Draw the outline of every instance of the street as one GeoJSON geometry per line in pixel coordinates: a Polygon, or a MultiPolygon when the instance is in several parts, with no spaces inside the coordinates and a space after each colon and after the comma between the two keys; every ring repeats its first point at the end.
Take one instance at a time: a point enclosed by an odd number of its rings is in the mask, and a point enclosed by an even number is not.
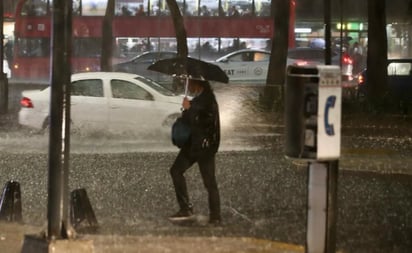
{"type": "MultiPolygon", "coordinates": [[[[307,178],[306,167],[303,163],[294,163],[284,158],[280,149],[266,149],[268,150],[221,152],[217,158],[217,174],[222,200],[222,215],[225,223],[222,229],[214,229],[198,227],[177,227],[168,222],[166,218],[177,209],[168,169],[175,156],[174,152],[160,153],[84,154],[75,154],[71,155],[70,178],[70,189],[85,188],[88,194],[100,226],[99,233],[106,234],[176,235],[233,236],[255,237],[303,245],[305,241],[306,189],[307,178]]],[[[412,189],[412,176],[396,174],[359,171],[350,170],[357,166],[356,159],[341,159],[338,190],[337,248],[347,252],[407,252],[411,249],[412,189]]],[[[2,151],[0,181],[5,182],[12,179],[21,183],[24,223],[42,225],[46,222],[47,178],[47,154],[7,154],[2,151]]],[[[187,174],[191,196],[197,214],[207,216],[207,196],[200,179],[199,171],[195,165],[187,174]]],[[[368,165],[363,165],[365,170],[379,166],[379,162],[370,161],[368,165]]]]}
{"type": "MultiPolygon", "coordinates": [[[[284,157],[282,115],[273,113],[267,114],[251,108],[254,113],[252,119],[246,111],[237,112],[231,122],[240,123],[223,135],[222,148],[217,156],[217,178],[221,193],[223,228],[214,228],[172,225],[166,218],[177,210],[169,169],[178,150],[170,144],[167,138],[158,141],[136,140],[124,137],[73,134],[69,184],[71,190],[85,187],[99,224],[98,234],[133,235],[161,235],[251,237],[301,245],[305,244],[306,237],[307,163],[303,161],[289,160],[284,157]]],[[[410,252],[412,248],[412,145],[410,121],[396,116],[372,118],[354,115],[343,115],[342,144],[342,154],[339,164],[338,201],[336,248],[341,252],[410,252]]],[[[3,117],[0,129],[0,181],[2,185],[9,180],[18,181],[21,185],[24,223],[40,226],[46,224],[47,192],[47,134],[39,134],[15,125],[15,110],[3,117]]],[[[207,219],[207,196],[196,165],[186,173],[189,191],[196,213],[201,218],[207,219]]],[[[244,105],[252,96],[246,97],[237,97],[235,104],[226,99],[221,109],[236,105],[244,105]]]]}

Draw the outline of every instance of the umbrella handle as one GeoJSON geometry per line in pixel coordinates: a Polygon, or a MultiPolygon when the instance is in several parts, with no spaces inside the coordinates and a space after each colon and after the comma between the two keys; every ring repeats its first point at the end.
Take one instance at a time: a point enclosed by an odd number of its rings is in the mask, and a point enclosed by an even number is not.
{"type": "Polygon", "coordinates": [[[187,96],[188,90],[189,80],[189,79],[190,78],[186,77],[185,82],[185,94],[184,92],[185,96],[186,98],[187,96]]]}
{"type": "MultiPolygon", "coordinates": [[[[185,83],[185,89],[184,96],[186,99],[188,92],[189,78],[187,77],[186,76],[185,83]]],[[[184,111],[183,105],[182,104],[181,111],[184,111]]]]}

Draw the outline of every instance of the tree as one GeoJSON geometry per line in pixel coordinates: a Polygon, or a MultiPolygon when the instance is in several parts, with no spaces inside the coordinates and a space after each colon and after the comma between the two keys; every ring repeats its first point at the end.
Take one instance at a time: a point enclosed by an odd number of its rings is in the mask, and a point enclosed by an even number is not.
{"type": "Polygon", "coordinates": [[[166,0],[167,3],[172,17],[176,35],[177,45],[177,52],[178,56],[183,57],[187,57],[188,53],[187,40],[187,36],[186,31],[184,25],[183,18],[181,14],[178,6],[176,0],[166,0]]]}
{"type": "MultiPolygon", "coordinates": [[[[285,77],[288,47],[289,30],[289,26],[290,0],[287,1],[283,0],[272,0],[271,7],[271,12],[274,17],[274,35],[272,41],[271,56],[269,64],[266,84],[261,102],[265,109],[273,109],[275,100],[278,98],[280,102],[283,101],[283,93],[285,77]]],[[[274,109],[280,109],[278,106],[274,109]]]]}
{"type": "Polygon", "coordinates": [[[108,0],[107,6],[104,18],[103,17],[102,30],[102,43],[101,66],[101,70],[104,71],[111,71],[112,69],[111,58],[112,60],[113,51],[112,20],[113,20],[115,4],[115,0],[108,0]]]}
{"type": "MultiPolygon", "coordinates": [[[[178,57],[186,58],[188,56],[187,37],[186,31],[184,25],[183,18],[181,14],[178,6],[176,0],[166,0],[172,17],[175,30],[177,45],[177,53],[178,57]]],[[[181,84],[178,79],[173,79],[173,90],[176,91],[180,88],[181,88],[181,84]]]]}
{"type": "Polygon", "coordinates": [[[383,106],[388,89],[387,84],[387,44],[386,25],[385,4],[385,0],[368,0],[368,40],[367,63],[367,79],[369,84],[368,87],[368,101],[375,110],[379,110],[383,106]]]}

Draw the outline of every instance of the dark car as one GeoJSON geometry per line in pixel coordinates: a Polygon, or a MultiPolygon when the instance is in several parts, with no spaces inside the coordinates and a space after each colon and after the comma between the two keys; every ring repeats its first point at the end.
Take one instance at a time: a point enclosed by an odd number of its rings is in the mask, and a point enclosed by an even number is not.
{"type": "MultiPolygon", "coordinates": [[[[325,58],[325,50],[322,48],[300,47],[296,48],[292,48],[288,50],[288,63],[294,62],[299,62],[308,61],[308,65],[324,64],[325,58]]],[[[331,51],[331,61],[332,65],[341,66],[342,81],[351,81],[353,78],[353,62],[351,58],[347,53],[343,52],[342,54],[338,51],[331,51]]],[[[298,63],[297,65],[302,65],[302,63],[298,63]]]]}
{"type": "MultiPolygon", "coordinates": [[[[393,96],[393,98],[404,104],[405,103],[412,103],[412,59],[389,59],[387,62],[387,67],[388,79],[387,79],[389,91],[389,95],[393,96]]],[[[358,97],[362,98],[368,95],[368,86],[372,84],[367,83],[367,69],[365,69],[358,75],[358,97]]]]}
{"type": "Polygon", "coordinates": [[[147,69],[149,65],[150,65],[159,60],[173,58],[177,56],[177,52],[171,51],[148,51],[134,57],[130,60],[113,65],[113,71],[131,73],[141,75],[149,78],[159,83],[163,84],[172,82],[172,77],[168,75],[162,74],[158,72],[152,71],[147,69]]]}

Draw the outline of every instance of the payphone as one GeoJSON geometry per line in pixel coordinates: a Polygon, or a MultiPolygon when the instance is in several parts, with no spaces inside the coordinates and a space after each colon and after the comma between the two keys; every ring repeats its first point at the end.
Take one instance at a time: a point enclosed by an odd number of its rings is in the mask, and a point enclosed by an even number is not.
{"type": "Polygon", "coordinates": [[[295,159],[317,160],[317,161],[338,159],[340,155],[340,137],[341,115],[341,83],[340,70],[338,66],[326,66],[308,67],[296,66],[290,65],[287,70],[287,80],[285,90],[285,134],[286,140],[285,149],[285,153],[288,158],[295,159]]]}
{"type": "Polygon", "coordinates": [[[285,87],[285,154],[288,159],[308,160],[307,223],[306,253],[324,253],[335,252],[336,208],[338,161],[340,154],[341,100],[341,75],[339,66],[324,65],[313,67],[289,66],[287,70],[287,81],[285,87]]]}

